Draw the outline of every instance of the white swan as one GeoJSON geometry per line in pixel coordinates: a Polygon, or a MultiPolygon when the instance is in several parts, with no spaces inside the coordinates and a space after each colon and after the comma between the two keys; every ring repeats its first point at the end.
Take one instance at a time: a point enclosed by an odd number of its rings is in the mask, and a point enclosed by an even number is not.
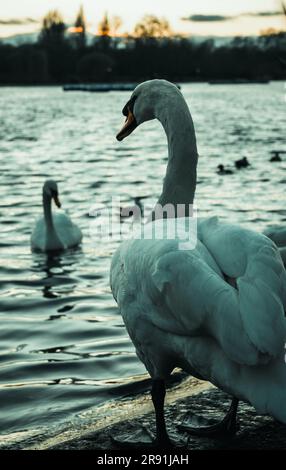
{"type": "Polygon", "coordinates": [[[275,225],[270,227],[264,231],[264,234],[272,240],[273,240],[276,245],[278,246],[280,253],[282,259],[285,267],[286,267],[286,227],[284,226],[275,225]]]}
{"type": "MultiPolygon", "coordinates": [[[[194,376],[209,381],[233,397],[231,408],[224,420],[214,426],[196,430],[209,435],[215,432],[236,432],[235,420],[238,400],[248,401],[261,413],[267,413],[286,424],[286,366],[284,358],[284,350],[286,335],[286,322],[284,313],[286,305],[286,273],[276,246],[265,236],[238,226],[220,223],[216,217],[198,221],[198,239],[194,249],[182,250],[180,236],[170,240],[151,238],[155,228],[177,227],[185,230],[185,223],[191,223],[191,219],[182,217],[177,218],[157,219],[146,224],[147,237],[143,239],[134,238],[121,244],[113,257],[111,267],[111,288],[139,357],[152,377],[152,397],[156,414],[156,442],[162,445],[169,444],[164,418],[165,380],[175,367],[180,367],[194,376]]],[[[162,193],[157,204],[193,204],[196,183],[197,150],[194,127],[188,107],[180,91],[173,85],[163,80],[152,80],[137,86],[123,111],[127,121],[117,136],[117,140],[122,140],[144,121],[157,118],[163,124],[168,140],[169,157],[162,193]]],[[[192,433],[195,428],[191,424],[186,427],[192,433]]],[[[152,218],[156,218],[156,206],[152,218]]]]}
{"type": "Polygon", "coordinates": [[[81,243],[82,237],[82,233],[78,226],[73,223],[68,215],[64,213],[57,213],[52,214],[51,204],[53,199],[57,207],[61,207],[58,196],[58,190],[57,183],[52,180],[47,180],[43,186],[43,204],[44,216],[38,219],[31,236],[31,246],[33,250],[45,252],[56,251],[60,251],[77,246],[81,243]]]}

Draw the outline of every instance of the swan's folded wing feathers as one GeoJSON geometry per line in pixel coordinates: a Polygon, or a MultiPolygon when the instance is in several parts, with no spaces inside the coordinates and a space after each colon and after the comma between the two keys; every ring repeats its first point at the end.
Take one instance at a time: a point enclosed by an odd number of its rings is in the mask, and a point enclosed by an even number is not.
{"type": "Polygon", "coordinates": [[[68,214],[60,212],[53,215],[55,227],[58,235],[62,243],[64,244],[65,248],[71,248],[77,245],[81,242],[82,238],[82,233],[78,226],[74,224],[68,214]]]}
{"type": "Polygon", "coordinates": [[[205,279],[203,275],[204,267],[203,261],[187,252],[179,251],[174,251],[163,256],[156,262],[155,267],[152,273],[152,279],[159,292],[164,295],[164,302],[173,315],[180,323],[182,327],[182,333],[195,334],[198,329],[202,326],[205,312],[200,293],[202,285],[205,279]]]}
{"type": "MultiPolygon", "coordinates": [[[[202,334],[213,337],[219,343],[226,354],[233,360],[241,364],[253,365],[261,361],[265,362],[265,358],[260,357],[259,352],[249,339],[244,329],[238,307],[238,296],[236,290],[230,286],[216,273],[210,270],[203,260],[194,256],[190,253],[179,251],[164,256],[156,263],[156,268],[152,274],[154,282],[158,289],[164,296],[165,305],[181,328],[181,334],[192,337],[202,334]]],[[[153,319],[157,327],[164,328],[165,320],[158,309],[153,319]]],[[[170,324],[166,321],[169,332],[178,333],[170,329],[170,324]]],[[[166,308],[161,311],[165,313],[166,308]]]]}
{"type": "Polygon", "coordinates": [[[74,226],[74,225],[71,219],[68,214],[60,210],[60,211],[54,213],[53,216],[54,223],[58,226],[67,227],[69,228],[74,226]]]}
{"type": "MultiPolygon", "coordinates": [[[[238,290],[226,283],[219,270],[215,270],[199,247],[189,251],[180,251],[177,242],[136,240],[122,245],[120,261],[115,264],[121,263],[125,278],[118,276],[114,278],[113,284],[118,284],[119,288],[117,297],[123,309],[134,298],[140,305],[144,305],[144,314],[147,322],[166,332],[191,338],[202,334],[213,338],[229,358],[237,363],[246,365],[265,364],[284,347],[285,320],[283,310],[283,288],[285,297],[285,271],[278,255],[272,252],[274,248],[271,241],[263,237],[258,241],[264,249],[260,251],[246,245],[243,259],[240,266],[238,260],[235,269],[240,269],[240,276],[237,280],[238,290]],[[246,253],[248,248],[251,253],[258,255],[250,260],[246,253]],[[118,279],[122,279],[121,285],[118,279]]],[[[220,255],[224,244],[219,242],[220,255]]],[[[239,253],[234,253],[233,257],[239,257],[239,253]]],[[[233,234],[238,237],[236,229],[233,234]]]]}
{"type": "Polygon", "coordinates": [[[252,343],[262,352],[277,357],[284,348],[286,339],[286,324],[284,312],[285,306],[284,302],[286,279],[286,274],[276,248],[266,245],[259,250],[255,256],[249,261],[245,275],[237,280],[239,295],[239,303],[241,315],[244,327],[247,332],[252,343]]]}
{"type": "Polygon", "coordinates": [[[233,306],[242,319],[243,329],[256,349],[263,354],[267,354],[271,357],[276,357],[284,346],[286,338],[285,333],[286,328],[284,314],[286,303],[285,293],[286,289],[286,273],[278,250],[274,243],[264,235],[233,225],[223,223],[217,226],[213,226],[213,230],[207,230],[207,225],[203,223],[201,229],[203,241],[224,273],[229,276],[236,278],[238,290],[238,300],[233,306]]]}
{"type": "Polygon", "coordinates": [[[278,247],[285,247],[286,245],[286,230],[285,226],[272,226],[267,229],[264,232],[265,235],[275,242],[278,247]]]}

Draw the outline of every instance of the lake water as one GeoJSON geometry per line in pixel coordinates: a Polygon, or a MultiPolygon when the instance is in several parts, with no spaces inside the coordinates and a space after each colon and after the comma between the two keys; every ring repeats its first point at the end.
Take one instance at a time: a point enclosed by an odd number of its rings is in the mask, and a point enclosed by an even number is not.
{"type": "MultiPolygon", "coordinates": [[[[124,204],[132,204],[134,196],[145,196],[147,202],[160,192],[167,154],[165,135],[158,121],[146,123],[121,144],[114,137],[124,121],[120,111],[130,96],[130,92],[94,93],[65,93],[59,88],[0,88],[0,153],[1,163],[0,186],[0,322],[0,438],[11,440],[21,431],[33,432],[81,418],[89,410],[106,401],[133,391],[140,380],[146,377],[144,367],[136,357],[109,289],[109,271],[111,256],[118,244],[117,240],[101,241],[94,238],[90,229],[89,211],[96,204],[110,205],[112,196],[120,196],[124,204]],[[46,177],[57,179],[63,206],[82,229],[84,236],[82,248],[53,258],[31,252],[29,239],[36,217],[42,213],[42,185],[46,177]]],[[[216,215],[259,231],[271,224],[285,222],[286,155],[282,163],[269,163],[270,150],[285,150],[285,84],[277,82],[269,85],[215,86],[204,84],[188,84],[181,87],[192,113],[196,129],[200,157],[196,201],[200,216],[216,215]],[[234,161],[245,156],[251,161],[251,168],[235,171],[234,161]],[[233,175],[220,176],[215,173],[220,162],[234,168],[233,175]]]]}

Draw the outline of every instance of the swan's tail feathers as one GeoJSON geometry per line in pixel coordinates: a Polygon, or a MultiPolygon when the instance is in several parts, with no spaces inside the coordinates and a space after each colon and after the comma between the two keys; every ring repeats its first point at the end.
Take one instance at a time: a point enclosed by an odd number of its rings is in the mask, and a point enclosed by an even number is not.
{"type": "Polygon", "coordinates": [[[286,300],[285,296],[286,286],[286,273],[282,263],[278,250],[272,246],[263,246],[248,263],[245,274],[237,280],[237,284],[239,293],[239,308],[244,328],[250,340],[253,344],[261,353],[276,357],[279,355],[285,346],[286,338],[286,321],[285,316],[286,300]]]}

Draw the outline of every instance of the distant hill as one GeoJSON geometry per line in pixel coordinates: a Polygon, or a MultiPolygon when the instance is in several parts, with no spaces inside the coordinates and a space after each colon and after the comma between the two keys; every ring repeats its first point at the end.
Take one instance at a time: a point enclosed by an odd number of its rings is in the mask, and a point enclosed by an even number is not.
{"type": "MultiPolygon", "coordinates": [[[[24,44],[30,43],[32,44],[37,42],[39,34],[39,32],[36,32],[32,33],[20,34],[7,37],[0,37],[0,43],[5,44],[9,44],[14,46],[18,46],[24,44]]],[[[94,35],[90,33],[86,33],[87,41],[88,45],[89,44],[93,43],[94,35]]]]}
{"type": "Polygon", "coordinates": [[[16,46],[17,46],[28,43],[35,43],[37,40],[39,32],[34,32],[36,33],[30,33],[14,35],[13,36],[5,37],[0,38],[0,42],[3,44],[10,44],[16,46]]]}

